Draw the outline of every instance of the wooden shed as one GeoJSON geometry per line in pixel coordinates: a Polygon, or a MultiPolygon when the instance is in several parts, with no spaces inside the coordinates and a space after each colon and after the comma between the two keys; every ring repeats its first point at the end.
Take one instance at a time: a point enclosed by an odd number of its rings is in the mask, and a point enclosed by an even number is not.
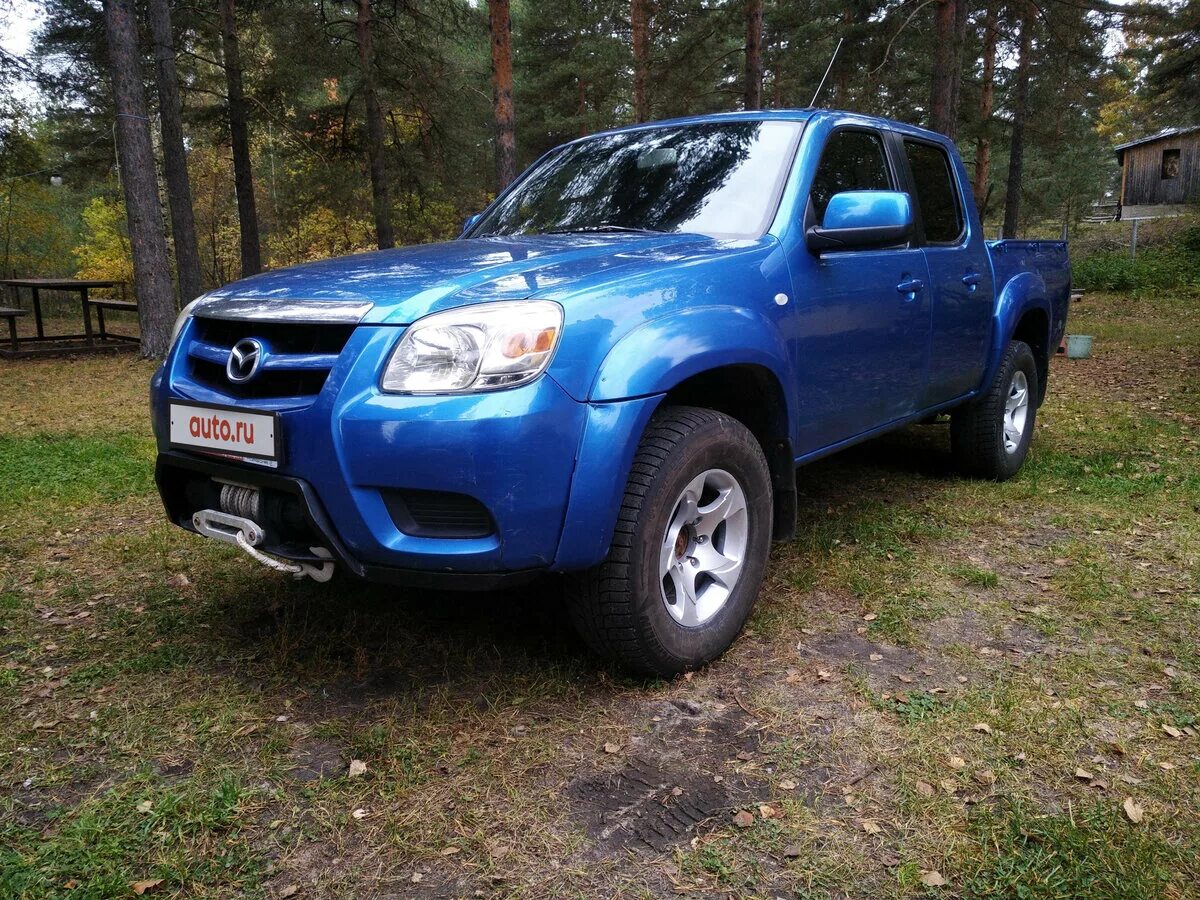
{"type": "Polygon", "coordinates": [[[1175,215],[1185,211],[1188,204],[1200,204],[1200,125],[1166,129],[1156,134],[1114,147],[1121,169],[1120,219],[1128,219],[1175,215]]]}

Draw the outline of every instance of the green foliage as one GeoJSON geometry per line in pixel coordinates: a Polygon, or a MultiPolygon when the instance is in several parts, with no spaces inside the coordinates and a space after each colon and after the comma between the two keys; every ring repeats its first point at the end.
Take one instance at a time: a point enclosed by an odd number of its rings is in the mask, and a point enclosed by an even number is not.
{"type": "Polygon", "coordinates": [[[1122,251],[1112,250],[1098,252],[1072,261],[1073,285],[1086,290],[1119,291],[1150,291],[1192,287],[1200,288],[1200,252],[1182,246],[1175,248],[1150,248],[1139,251],[1135,258],[1127,249],[1122,251]]]}
{"type": "Polygon", "coordinates": [[[258,882],[258,867],[245,844],[232,839],[213,842],[213,838],[225,835],[235,838],[240,826],[238,814],[247,790],[231,775],[219,775],[214,780],[194,779],[178,787],[169,787],[159,779],[145,775],[84,801],[68,812],[62,811],[43,829],[23,826],[10,819],[0,831],[0,893],[7,897],[43,897],[64,895],[93,898],[127,896],[134,881],[160,879],[171,886],[249,886],[258,882]]]}
{"type": "Polygon", "coordinates": [[[0,483],[6,486],[0,496],[0,508],[47,500],[73,505],[88,502],[105,502],[148,491],[152,488],[153,448],[147,439],[123,433],[105,437],[32,435],[27,437],[0,436],[0,483]]]}
{"type": "Polygon", "coordinates": [[[1178,849],[1124,820],[1115,804],[1098,804],[1067,814],[1040,815],[1019,802],[994,809],[982,804],[971,822],[971,832],[980,847],[975,866],[962,881],[962,894],[969,897],[1071,898],[1164,897],[1173,893],[1169,888],[1181,862],[1178,849]]]}

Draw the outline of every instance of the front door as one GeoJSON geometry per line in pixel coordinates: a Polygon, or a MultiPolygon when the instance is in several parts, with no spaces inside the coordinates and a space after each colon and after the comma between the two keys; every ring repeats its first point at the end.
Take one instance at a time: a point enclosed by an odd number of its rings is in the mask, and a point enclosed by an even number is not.
{"type": "MultiPolygon", "coordinates": [[[[925,388],[929,358],[930,310],[927,267],[923,252],[917,247],[811,252],[800,242],[791,261],[797,317],[796,363],[800,419],[798,457],[866,433],[915,412],[925,388]]],[[[829,136],[810,190],[806,224],[820,224],[830,197],[842,191],[898,189],[897,169],[889,160],[882,136],[877,131],[856,127],[833,131],[829,136]]]]}

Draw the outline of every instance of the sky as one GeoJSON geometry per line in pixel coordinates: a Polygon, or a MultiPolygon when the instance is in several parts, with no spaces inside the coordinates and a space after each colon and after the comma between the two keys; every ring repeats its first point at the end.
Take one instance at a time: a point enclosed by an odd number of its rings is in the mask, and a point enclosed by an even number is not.
{"type": "MultiPolygon", "coordinates": [[[[0,21],[0,48],[15,56],[24,57],[30,50],[34,33],[41,23],[41,4],[33,0],[11,0],[11,10],[0,21]]],[[[34,101],[38,94],[31,84],[23,82],[15,86],[14,92],[19,99],[27,101],[34,101]]]]}

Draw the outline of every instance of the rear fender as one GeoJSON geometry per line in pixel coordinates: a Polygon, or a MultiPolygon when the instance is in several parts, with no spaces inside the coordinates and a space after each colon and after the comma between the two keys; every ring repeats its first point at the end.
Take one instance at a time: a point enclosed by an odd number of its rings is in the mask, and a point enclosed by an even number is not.
{"type": "MultiPolygon", "coordinates": [[[[1047,323],[1053,323],[1053,313],[1043,280],[1037,273],[1025,272],[1015,276],[1006,283],[998,297],[993,321],[992,344],[989,353],[989,360],[978,392],[984,392],[995,377],[1004,354],[1022,317],[1031,310],[1039,310],[1045,313],[1047,323]]],[[[1046,346],[1052,348],[1050,337],[1051,325],[1047,324],[1046,346]]]]}

